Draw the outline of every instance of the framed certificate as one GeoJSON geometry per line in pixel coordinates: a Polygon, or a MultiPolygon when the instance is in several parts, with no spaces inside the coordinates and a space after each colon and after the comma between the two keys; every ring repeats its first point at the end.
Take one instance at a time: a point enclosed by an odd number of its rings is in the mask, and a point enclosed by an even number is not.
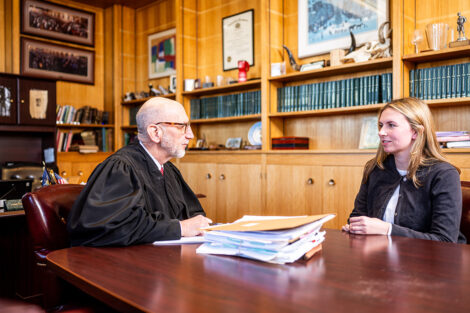
{"type": "Polygon", "coordinates": [[[244,60],[247,61],[250,66],[254,66],[254,10],[251,9],[222,19],[223,53],[223,70],[226,71],[238,68],[238,61],[244,60]]]}

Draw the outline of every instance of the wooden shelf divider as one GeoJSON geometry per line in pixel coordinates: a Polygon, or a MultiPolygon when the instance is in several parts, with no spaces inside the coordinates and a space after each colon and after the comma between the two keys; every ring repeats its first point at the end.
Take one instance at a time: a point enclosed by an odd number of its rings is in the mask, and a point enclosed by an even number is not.
{"type": "Polygon", "coordinates": [[[188,91],[182,92],[182,96],[189,96],[196,97],[214,94],[220,93],[231,92],[241,91],[246,90],[252,88],[261,88],[261,79],[254,79],[246,82],[238,83],[222,86],[207,88],[197,89],[192,91],[188,91]]]}

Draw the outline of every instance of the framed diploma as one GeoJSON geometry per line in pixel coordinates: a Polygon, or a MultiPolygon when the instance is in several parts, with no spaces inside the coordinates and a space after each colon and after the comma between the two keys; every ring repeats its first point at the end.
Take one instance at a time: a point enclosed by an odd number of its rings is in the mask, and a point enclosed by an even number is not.
{"type": "Polygon", "coordinates": [[[254,66],[254,10],[251,9],[222,19],[223,53],[223,70],[226,71],[238,68],[238,61],[244,60],[247,61],[250,66],[254,66]]]}

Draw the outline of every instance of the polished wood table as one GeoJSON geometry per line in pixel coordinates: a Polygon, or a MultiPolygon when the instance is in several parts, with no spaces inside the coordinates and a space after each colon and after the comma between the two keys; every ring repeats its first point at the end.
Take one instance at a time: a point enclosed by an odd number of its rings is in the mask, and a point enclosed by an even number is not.
{"type": "Polygon", "coordinates": [[[141,245],[121,248],[104,248],[74,247],[50,253],[47,258],[48,266],[61,277],[119,311],[176,312],[297,312],[453,312],[470,312],[470,246],[398,237],[349,235],[336,230],[328,230],[322,252],[309,260],[285,265],[268,264],[236,257],[195,254],[198,245],[170,246],[141,245]]]}

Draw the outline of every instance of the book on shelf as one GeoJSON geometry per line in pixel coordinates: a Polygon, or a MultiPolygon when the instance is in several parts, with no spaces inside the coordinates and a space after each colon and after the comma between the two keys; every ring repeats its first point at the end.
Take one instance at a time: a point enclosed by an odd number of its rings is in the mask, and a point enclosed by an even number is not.
{"type": "Polygon", "coordinates": [[[331,81],[293,86],[286,86],[277,89],[277,106],[278,112],[292,112],[339,108],[381,103],[389,102],[392,97],[392,73],[386,73],[378,75],[366,76],[335,81],[331,81]]]}
{"type": "Polygon", "coordinates": [[[109,112],[100,110],[93,108],[89,106],[85,106],[77,109],[73,106],[69,105],[58,105],[56,112],[56,124],[77,124],[75,125],[83,124],[109,124],[109,112]]]}
{"type": "Polygon", "coordinates": [[[78,130],[67,131],[63,131],[59,130],[57,133],[56,142],[57,152],[65,152],[80,151],[79,148],[84,145],[89,146],[96,146],[100,149],[97,151],[108,152],[113,150],[113,130],[108,128],[103,127],[99,129],[82,131],[78,130]]]}
{"type": "Polygon", "coordinates": [[[466,140],[464,141],[459,141],[447,142],[446,145],[447,148],[470,148],[470,140],[466,140]]]}
{"type": "Polygon", "coordinates": [[[470,63],[463,63],[459,64],[447,65],[410,70],[409,75],[409,82],[410,96],[419,98],[424,100],[445,99],[451,98],[470,97],[470,63]]]}

